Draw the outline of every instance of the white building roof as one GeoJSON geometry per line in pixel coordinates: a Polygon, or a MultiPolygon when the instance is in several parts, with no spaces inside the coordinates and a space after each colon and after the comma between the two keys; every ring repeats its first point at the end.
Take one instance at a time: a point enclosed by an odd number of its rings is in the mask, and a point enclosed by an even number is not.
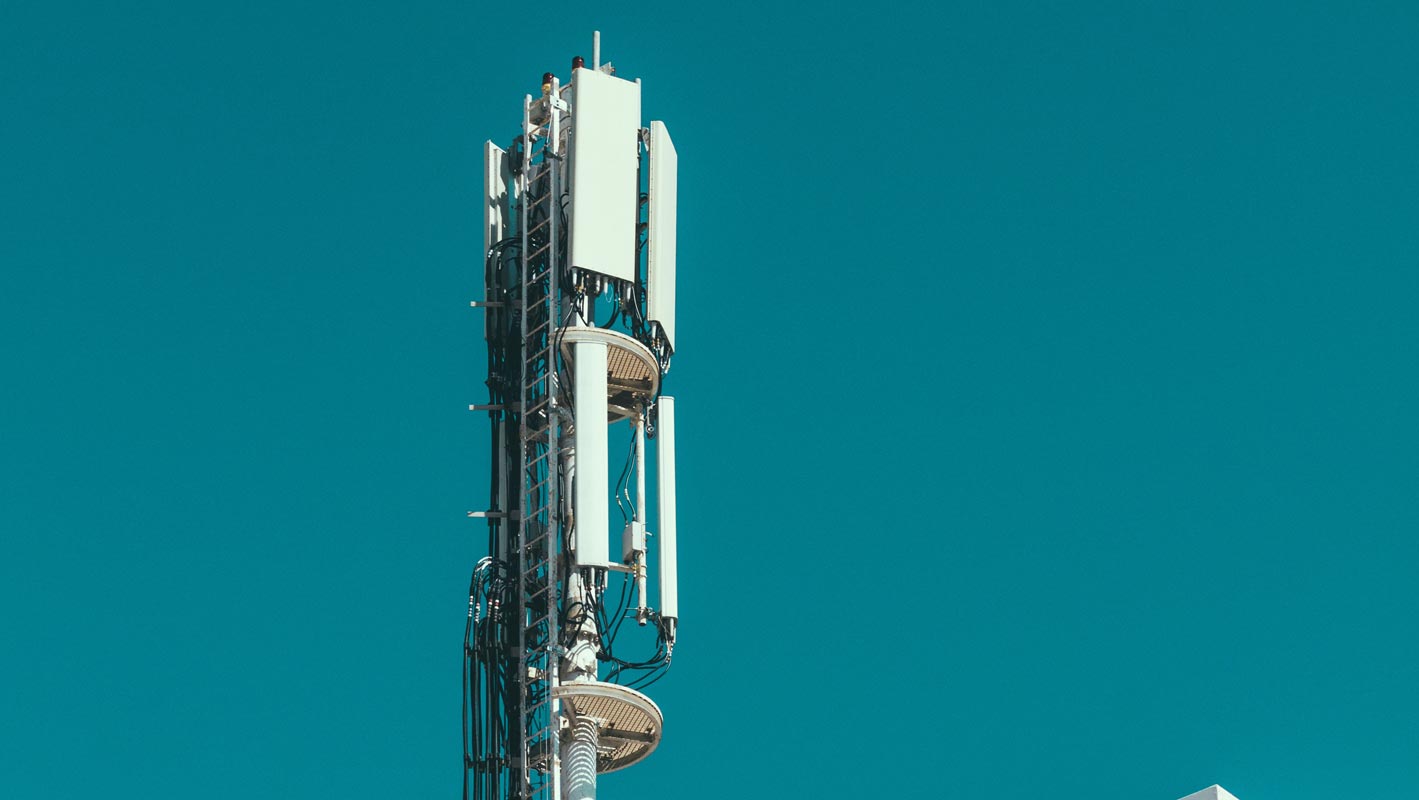
{"type": "Polygon", "coordinates": [[[1189,795],[1179,800],[1238,800],[1234,795],[1216,784],[1201,791],[1189,795]]]}

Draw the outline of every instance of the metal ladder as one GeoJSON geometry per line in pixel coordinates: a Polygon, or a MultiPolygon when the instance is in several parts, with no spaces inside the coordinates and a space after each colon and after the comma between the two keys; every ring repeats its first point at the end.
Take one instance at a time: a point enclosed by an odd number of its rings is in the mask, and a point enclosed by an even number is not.
{"type": "Polygon", "coordinates": [[[560,156],[558,150],[561,111],[552,93],[545,103],[545,125],[533,124],[533,99],[524,100],[523,137],[524,162],[519,186],[521,357],[519,446],[521,470],[517,560],[520,605],[517,640],[519,733],[512,796],[533,800],[560,800],[559,705],[552,692],[558,681],[560,656],[558,579],[561,536],[557,359],[560,255],[560,156]]]}

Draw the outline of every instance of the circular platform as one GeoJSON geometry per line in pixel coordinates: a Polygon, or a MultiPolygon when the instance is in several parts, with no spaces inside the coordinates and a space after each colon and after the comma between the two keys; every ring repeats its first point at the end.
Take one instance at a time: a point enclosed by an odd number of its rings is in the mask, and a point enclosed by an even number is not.
{"type": "Polygon", "coordinates": [[[663,717],[658,707],[644,694],[620,685],[596,681],[564,684],[553,688],[553,696],[561,700],[564,713],[595,720],[599,726],[598,773],[607,773],[628,767],[647,757],[659,744],[663,729],[663,717]]]}
{"type": "Polygon", "coordinates": [[[645,345],[630,336],[611,330],[588,326],[571,326],[558,330],[562,352],[568,362],[572,362],[573,345],[580,342],[598,342],[607,345],[608,393],[608,417],[611,422],[632,416],[637,408],[643,407],[658,392],[660,375],[657,359],[645,345]]]}

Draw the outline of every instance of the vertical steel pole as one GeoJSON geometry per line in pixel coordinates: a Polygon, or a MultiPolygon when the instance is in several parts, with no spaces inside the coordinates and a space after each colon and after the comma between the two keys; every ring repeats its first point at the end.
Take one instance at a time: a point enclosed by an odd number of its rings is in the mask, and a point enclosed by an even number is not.
{"type": "Polygon", "coordinates": [[[591,718],[581,717],[572,724],[571,735],[563,746],[563,759],[566,765],[565,775],[566,787],[564,794],[566,800],[594,800],[596,792],[599,733],[598,723],[591,718]]]}
{"type": "Polygon", "coordinates": [[[647,574],[645,532],[646,511],[645,434],[646,414],[643,408],[635,420],[635,451],[637,482],[634,524],[640,537],[641,549],[635,553],[635,573],[638,595],[637,618],[638,624],[645,625],[647,617],[647,574]]]}

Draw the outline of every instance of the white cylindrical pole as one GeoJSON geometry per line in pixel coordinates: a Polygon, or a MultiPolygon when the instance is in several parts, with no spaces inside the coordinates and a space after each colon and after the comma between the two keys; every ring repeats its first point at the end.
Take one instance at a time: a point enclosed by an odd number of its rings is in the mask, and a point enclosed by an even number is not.
{"type": "Polygon", "coordinates": [[[593,31],[593,55],[592,59],[593,63],[593,69],[599,70],[600,66],[600,31],[593,31]]]}
{"type": "Polygon", "coordinates": [[[646,519],[645,504],[646,484],[645,463],[645,418],[643,413],[637,418],[635,431],[636,439],[635,450],[637,481],[636,510],[636,520],[643,523],[646,519]]]}
{"type": "Polygon", "coordinates": [[[562,797],[566,800],[594,800],[596,796],[597,756],[599,729],[595,720],[585,717],[578,717],[573,724],[568,736],[563,742],[561,758],[563,773],[563,786],[562,797]]]}

